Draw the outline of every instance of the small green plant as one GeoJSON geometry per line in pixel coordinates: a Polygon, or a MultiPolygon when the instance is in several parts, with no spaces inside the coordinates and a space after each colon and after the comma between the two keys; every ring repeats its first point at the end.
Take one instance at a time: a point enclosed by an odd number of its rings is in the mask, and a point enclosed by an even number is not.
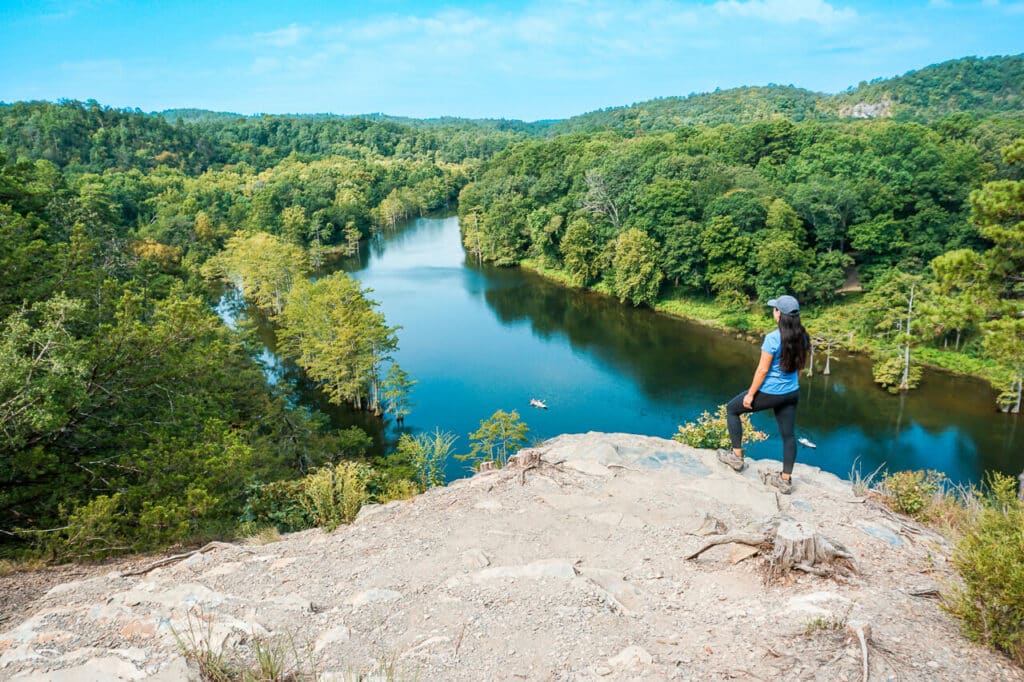
{"type": "Polygon", "coordinates": [[[885,474],[881,483],[881,489],[890,507],[897,511],[921,520],[927,519],[933,503],[937,497],[944,493],[947,480],[944,474],[931,470],[909,470],[885,474]]]}
{"type": "Polygon", "coordinates": [[[287,635],[268,638],[257,637],[250,640],[250,646],[240,646],[230,650],[226,647],[227,635],[218,642],[214,642],[214,616],[191,611],[186,613],[186,627],[182,633],[172,627],[172,632],[182,655],[199,669],[200,678],[205,682],[287,682],[316,681],[320,676],[316,660],[312,652],[300,650],[292,637],[287,635]]]}
{"type": "Polygon", "coordinates": [[[809,637],[818,632],[823,631],[827,632],[841,630],[846,627],[846,619],[833,615],[828,617],[818,616],[806,622],[804,635],[809,637]]]}
{"type": "Polygon", "coordinates": [[[199,613],[194,613],[190,610],[186,614],[186,628],[182,633],[172,626],[171,631],[183,656],[198,667],[201,679],[205,682],[228,682],[236,678],[236,672],[225,650],[223,640],[218,644],[213,643],[213,621],[199,613]]]}
{"type": "Polygon", "coordinates": [[[1019,665],[1024,665],[1024,502],[1016,498],[1016,482],[1013,477],[990,473],[987,482],[989,493],[983,499],[982,508],[966,526],[953,554],[953,563],[963,582],[954,587],[942,606],[951,614],[959,619],[965,635],[971,640],[985,644],[1005,653],[1019,665]]]}
{"type": "MultiPolygon", "coordinates": [[[[707,411],[703,412],[695,422],[690,422],[678,427],[678,432],[673,436],[674,440],[684,443],[692,447],[708,449],[729,448],[731,444],[728,431],[726,405],[719,405],[714,416],[707,411]]],[[[743,427],[742,445],[763,441],[768,438],[768,434],[753,427],[750,421],[749,414],[744,414],[740,416],[743,427]]]]}

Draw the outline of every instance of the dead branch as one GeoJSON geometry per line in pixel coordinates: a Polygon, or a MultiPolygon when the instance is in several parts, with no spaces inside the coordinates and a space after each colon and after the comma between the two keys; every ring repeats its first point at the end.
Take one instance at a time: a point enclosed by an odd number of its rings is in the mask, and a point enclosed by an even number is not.
{"type": "Polygon", "coordinates": [[[213,541],[200,548],[192,551],[163,558],[156,561],[143,568],[130,571],[122,572],[120,576],[125,577],[145,574],[157,568],[183,560],[195,555],[204,553],[213,549],[243,549],[243,551],[249,551],[232,544],[218,541],[213,541]]]}

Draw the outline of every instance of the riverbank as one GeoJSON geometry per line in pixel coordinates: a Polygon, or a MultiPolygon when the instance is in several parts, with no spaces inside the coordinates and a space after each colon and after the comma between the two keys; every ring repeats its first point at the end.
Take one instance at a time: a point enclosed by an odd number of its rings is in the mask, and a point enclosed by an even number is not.
{"type": "MultiPolygon", "coordinates": [[[[721,331],[735,334],[754,343],[760,343],[762,336],[775,327],[769,315],[748,311],[729,310],[715,303],[712,299],[688,296],[675,292],[659,299],[652,308],[656,312],[721,331]]],[[[992,361],[966,355],[962,353],[919,345],[912,350],[913,361],[930,370],[944,372],[952,375],[974,377],[988,382],[993,391],[993,409],[997,409],[995,405],[996,384],[999,380],[1000,368],[992,361]]],[[[603,283],[588,287],[577,285],[565,271],[545,267],[535,259],[525,259],[518,264],[523,268],[572,289],[588,291],[615,298],[610,288],[603,283]]],[[[870,356],[884,351],[876,341],[859,335],[851,328],[852,338],[841,346],[841,352],[870,356]]],[[[844,306],[838,305],[822,309],[808,308],[803,315],[805,324],[813,329],[815,321],[830,311],[844,306]]],[[[859,297],[859,293],[850,293],[845,296],[859,297]]]]}

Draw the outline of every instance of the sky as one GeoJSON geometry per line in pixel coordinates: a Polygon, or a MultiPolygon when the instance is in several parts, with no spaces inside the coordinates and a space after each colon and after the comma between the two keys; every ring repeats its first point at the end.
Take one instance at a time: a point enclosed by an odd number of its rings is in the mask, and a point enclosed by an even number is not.
{"type": "Polygon", "coordinates": [[[863,81],[892,76],[953,58],[1024,53],[1024,0],[918,0],[907,2],[824,0],[706,0],[700,3],[668,0],[575,0],[536,2],[410,2],[398,0],[246,1],[0,0],[0,101],[94,99],[107,106],[157,111],[173,108],[195,108],[242,113],[382,113],[423,118],[443,116],[532,120],[563,118],[601,108],[744,85],[789,84],[821,92],[840,92],[863,81]]]}

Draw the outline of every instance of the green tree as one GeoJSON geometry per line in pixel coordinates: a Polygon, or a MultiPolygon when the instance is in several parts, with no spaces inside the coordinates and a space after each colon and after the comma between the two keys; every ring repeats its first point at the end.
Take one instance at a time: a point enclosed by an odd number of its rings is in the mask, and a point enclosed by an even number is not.
{"type": "MultiPolygon", "coordinates": [[[[972,219],[981,234],[992,242],[992,246],[982,256],[991,289],[996,292],[997,300],[990,303],[988,313],[995,318],[983,325],[986,331],[984,347],[987,354],[1005,367],[1008,377],[999,400],[1004,408],[1018,413],[1021,408],[1021,394],[1024,381],[1024,367],[1022,335],[1024,331],[1024,247],[1024,180],[1002,180],[988,183],[970,195],[972,219]]],[[[1004,161],[1010,166],[1024,165],[1024,138],[1020,138],[1002,151],[1004,161]]]]}
{"type": "Polygon", "coordinates": [[[203,265],[203,274],[211,279],[218,278],[230,282],[240,290],[246,298],[262,309],[274,315],[279,315],[283,312],[290,291],[295,283],[303,278],[308,268],[305,254],[301,248],[269,233],[237,233],[229,239],[223,251],[203,265]]]}
{"type": "Polygon", "coordinates": [[[994,303],[986,266],[981,254],[967,249],[958,249],[946,253],[933,259],[930,265],[936,279],[935,290],[929,301],[929,319],[946,340],[949,330],[955,333],[954,349],[959,351],[962,334],[981,320],[987,311],[993,308],[994,303]]]}
{"type": "Polygon", "coordinates": [[[755,242],[754,252],[755,272],[755,286],[758,297],[765,301],[782,292],[787,292],[802,298],[811,288],[813,279],[811,272],[812,268],[808,252],[802,248],[791,232],[780,229],[771,229],[760,232],[755,242]]]}
{"type": "Polygon", "coordinates": [[[1022,405],[1022,391],[1024,391],[1024,317],[1008,314],[984,324],[985,335],[983,343],[987,355],[1006,367],[1007,378],[1002,382],[1002,390],[998,401],[1003,410],[1012,413],[1020,413],[1022,405]]]}
{"type": "Polygon", "coordinates": [[[309,223],[304,206],[292,206],[285,208],[281,213],[281,229],[284,236],[290,243],[300,246],[304,245],[309,229],[309,223]]]}
{"type": "Polygon", "coordinates": [[[511,455],[527,443],[528,426],[521,419],[517,411],[505,412],[499,409],[487,419],[481,421],[479,429],[470,435],[471,451],[468,455],[459,457],[463,459],[470,459],[478,465],[484,461],[493,461],[499,466],[504,466],[511,455]]]}
{"type": "Polygon", "coordinates": [[[635,307],[642,304],[651,305],[656,301],[663,275],[658,266],[658,244],[647,234],[633,227],[621,233],[616,241],[613,262],[613,278],[612,287],[621,302],[630,301],[635,307]]]}
{"type": "Polygon", "coordinates": [[[892,392],[904,391],[916,387],[920,377],[920,368],[912,363],[912,348],[920,342],[922,331],[921,317],[918,311],[922,289],[922,277],[892,270],[876,282],[872,289],[864,298],[862,305],[872,330],[884,337],[892,352],[877,359],[874,368],[875,380],[892,392]]]}
{"type": "Polygon", "coordinates": [[[560,244],[560,249],[566,270],[578,286],[586,286],[596,281],[600,271],[598,264],[598,259],[601,249],[594,230],[587,220],[580,216],[575,216],[570,219],[568,226],[560,244]]]}
{"type": "Polygon", "coordinates": [[[337,272],[313,282],[303,279],[296,282],[289,295],[289,302],[279,319],[278,337],[280,350],[305,370],[308,376],[319,383],[331,402],[337,404],[350,403],[357,407],[376,411],[380,409],[381,365],[397,349],[396,328],[387,326],[384,317],[376,308],[376,303],[365,297],[370,290],[363,290],[356,281],[343,272],[337,272]]]}
{"type": "Polygon", "coordinates": [[[410,377],[396,362],[392,362],[386,375],[382,387],[381,395],[385,411],[393,415],[400,424],[404,421],[404,417],[409,414],[413,405],[409,397],[413,387],[417,382],[410,377]]]}

